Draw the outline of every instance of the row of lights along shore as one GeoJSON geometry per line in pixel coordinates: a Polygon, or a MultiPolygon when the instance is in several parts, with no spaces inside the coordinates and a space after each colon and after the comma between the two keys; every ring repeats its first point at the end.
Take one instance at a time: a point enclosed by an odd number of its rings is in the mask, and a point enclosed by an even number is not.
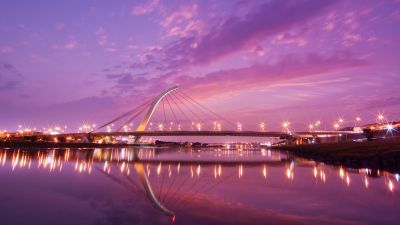
{"type": "MultiPolygon", "coordinates": [[[[47,134],[57,134],[64,133],[68,126],[54,126],[52,127],[39,129],[35,128],[24,128],[21,124],[18,127],[17,133],[22,134],[26,133],[39,132],[47,134]]],[[[176,130],[181,131],[183,126],[179,123],[174,124],[173,122],[167,123],[160,123],[156,126],[154,126],[153,122],[150,122],[147,128],[148,131],[171,131],[176,130]]],[[[129,132],[135,131],[133,122],[128,124],[124,124],[123,126],[116,129],[114,124],[111,124],[105,127],[106,132],[112,132],[118,130],[118,131],[129,132]]],[[[376,124],[380,126],[382,129],[386,129],[391,130],[394,128],[392,124],[385,122],[385,116],[382,114],[378,114],[376,117],[376,124]]],[[[77,133],[87,133],[96,131],[96,124],[91,124],[85,123],[79,127],[77,133]]],[[[316,120],[307,126],[307,130],[310,132],[321,130],[321,126],[322,124],[320,120],[316,120]]],[[[332,128],[337,131],[344,127],[345,121],[343,118],[340,118],[333,123],[332,128]]],[[[192,122],[190,126],[190,130],[195,131],[202,131],[204,127],[204,123],[196,122],[192,122]]],[[[291,123],[288,121],[283,121],[281,124],[282,131],[290,133],[291,131],[290,127],[291,123]]],[[[221,131],[223,127],[221,122],[213,122],[212,131],[221,131]]],[[[353,120],[355,128],[360,126],[362,121],[361,117],[357,117],[353,120]]],[[[243,131],[243,124],[240,122],[236,122],[236,131],[243,131]]],[[[261,122],[259,125],[259,131],[266,131],[266,122],[261,122]]],[[[6,130],[0,130],[0,135],[4,135],[10,132],[6,130]]]]}

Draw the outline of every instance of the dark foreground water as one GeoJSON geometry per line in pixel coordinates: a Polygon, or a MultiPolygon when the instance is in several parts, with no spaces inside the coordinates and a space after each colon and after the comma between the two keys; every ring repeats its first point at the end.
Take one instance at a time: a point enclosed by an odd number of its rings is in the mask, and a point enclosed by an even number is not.
{"type": "Polygon", "coordinates": [[[224,224],[400,224],[400,191],[399,175],[365,169],[354,169],[333,167],[292,157],[282,153],[267,150],[239,151],[230,151],[218,149],[199,150],[177,149],[148,149],[90,149],[22,150],[0,149],[0,224],[52,224],[81,224],[85,225],[98,224],[224,224]]]}

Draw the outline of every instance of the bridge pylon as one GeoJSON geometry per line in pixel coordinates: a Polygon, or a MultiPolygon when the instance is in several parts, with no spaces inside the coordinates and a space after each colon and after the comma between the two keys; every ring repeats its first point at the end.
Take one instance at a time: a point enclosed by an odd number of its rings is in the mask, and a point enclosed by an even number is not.
{"type": "MultiPolygon", "coordinates": [[[[162,99],[168,95],[169,94],[178,89],[178,86],[174,86],[166,90],[159,95],[155,97],[143,119],[137,128],[136,131],[141,132],[141,131],[145,131],[148,124],[156,108],[162,99]]],[[[135,136],[135,143],[139,143],[137,142],[139,141],[141,136],[135,136]]]]}

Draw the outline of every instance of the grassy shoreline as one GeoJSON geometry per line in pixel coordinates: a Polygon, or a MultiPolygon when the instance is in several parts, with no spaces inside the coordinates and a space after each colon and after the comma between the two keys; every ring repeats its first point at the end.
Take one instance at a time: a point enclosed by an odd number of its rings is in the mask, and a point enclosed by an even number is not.
{"type": "Polygon", "coordinates": [[[400,139],[396,138],[397,139],[393,139],[365,142],[352,142],[334,143],[320,144],[306,145],[284,146],[277,146],[272,148],[275,149],[287,151],[297,156],[322,162],[329,164],[355,168],[363,168],[378,169],[393,172],[400,172],[400,139]]]}

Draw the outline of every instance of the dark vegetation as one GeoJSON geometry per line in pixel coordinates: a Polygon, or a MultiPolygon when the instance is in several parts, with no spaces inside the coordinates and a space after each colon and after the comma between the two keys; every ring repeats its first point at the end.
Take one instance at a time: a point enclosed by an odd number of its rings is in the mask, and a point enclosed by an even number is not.
{"type": "Polygon", "coordinates": [[[338,165],[355,168],[361,168],[380,169],[395,172],[400,172],[400,138],[394,138],[392,139],[386,139],[363,142],[350,142],[334,143],[320,144],[304,145],[282,146],[278,146],[273,148],[287,151],[293,153],[294,155],[319,161],[329,164],[338,165]]]}

